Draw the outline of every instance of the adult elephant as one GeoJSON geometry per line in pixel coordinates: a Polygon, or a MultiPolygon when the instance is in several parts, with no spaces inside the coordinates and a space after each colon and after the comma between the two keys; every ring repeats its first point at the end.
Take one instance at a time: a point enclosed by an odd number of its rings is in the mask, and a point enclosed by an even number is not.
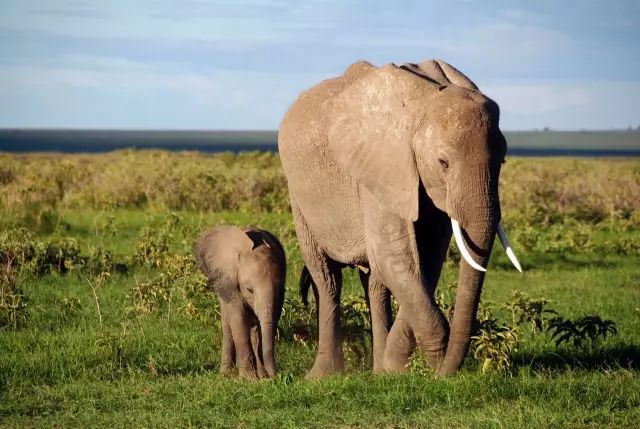
{"type": "Polygon", "coordinates": [[[317,357],[308,377],[317,377],[344,370],[340,333],[340,311],[341,267],[358,266],[368,287],[373,328],[374,370],[403,371],[416,346],[424,352],[431,366],[441,375],[453,374],[461,367],[468,348],[477,310],[486,267],[496,232],[500,233],[504,246],[509,247],[499,222],[501,217],[498,190],[499,173],[506,153],[506,141],[498,126],[499,109],[496,103],[481,93],[467,77],[444,61],[432,60],[417,64],[374,66],[366,62],[356,62],[342,76],[324,81],[300,95],[283,119],[279,134],[279,152],[288,183],[297,236],[305,262],[318,288],[319,338],[317,357]],[[455,310],[450,326],[435,301],[434,294],[452,232],[465,261],[460,264],[455,310]],[[387,287],[399,302],[399,311],[390,330],[387,287]]]}

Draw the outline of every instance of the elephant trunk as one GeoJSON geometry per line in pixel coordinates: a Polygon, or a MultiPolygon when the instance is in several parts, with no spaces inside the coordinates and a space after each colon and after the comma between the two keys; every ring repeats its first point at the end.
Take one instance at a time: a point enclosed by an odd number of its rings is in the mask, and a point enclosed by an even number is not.
{"type": "MultiPolygon", "coordinates": [[[[500,218],[500,206],[497,191],[497,178],[486,177],[485,186],[481,186],[468,196],[466,203],[473,211],[460,214],[463,243],[472,261],[467,262],[466,258],[461,258],[460,263],[457,293],[451,322],[448,342],[445,357],[438,370],[438,374],[444,376],[456,373],[462,365],[466,356],[474,330],[476,319],[485,272],[477,267],[473,267],[469,262],[475,262],[482,267],[487,267],[497,228],[500,218]]],[[[451,212],[451,219],[455,219],[456,211],[451,212]]]]}
{"type": "Polygon", "coordinates": [[[271,315],[267,315],[260,319],[260,325],[262,349],[263,365],[268,377],[274,377],[276,373],[274,342],[274,323],[271,315]]]}
{"type": "Polygon", "coordinates": [[[262,297],[258,306],[258,317],[260,326],[261,338],[260,337],[262,358],[265,371],[268,377],[274,377],[276,373],[275,356],[275,332],[280,315],[283,302],[283,296],[279,296],[278,292],[273,292],[267,297],[262,297]]]}

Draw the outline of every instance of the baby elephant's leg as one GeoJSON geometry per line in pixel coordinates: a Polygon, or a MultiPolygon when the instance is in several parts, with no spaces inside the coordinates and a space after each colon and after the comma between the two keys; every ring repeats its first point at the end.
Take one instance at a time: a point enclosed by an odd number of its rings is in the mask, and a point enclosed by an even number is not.
{"type": "Polygon", "coordinates": [[[228,317],[235,347],[236,357],[236,363],[240,377],[256,379],[258,376],[256,368],[256,363],[250,336],[251,318],[250,309],[241,301],[236,303],[231,303],[227,308],[229,314],[228,317]]]}
{"type": "Polygon", "coordinates": [[[232,372],[235,360],[235,349],[228,313],[227,304],[220,300],[221,323],[222,327],[222,344],[221,355],[220,372],[226,375],[232,372]]]}
{"type": "Polygon", "coordinates": [[[261,335],[259,326],[257,324],[251,327],[251,338],[254,355],[257,369],[257,373],[259,378],[267,378],[267,374],[264,367],[263,361],[261,341],[261,335]]]}

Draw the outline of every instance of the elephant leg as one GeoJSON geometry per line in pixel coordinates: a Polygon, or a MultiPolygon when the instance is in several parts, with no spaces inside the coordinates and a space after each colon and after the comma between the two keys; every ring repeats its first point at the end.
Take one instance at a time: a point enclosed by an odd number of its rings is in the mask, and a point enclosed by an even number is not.
{"type": "Polygon", "coordinates": [[[384,351],[384,357],[383,364],[384,370],[391,372],[402,372],[407,371],[410,357],[414,351],[416,346],[415,338],[410,323],[406,320],[407,316],[401,306],[387,339],[387,346],[384,351]]]}
{"type": "Polygon", "coordinates": [[[367,274],[359,270],[360,277],[365,293],[365,295],[370,312],[370,321],[372,329],[373,351],[373,372],[380,372],[384,370],[384,366],[383,361],[387,339],[392,322],[391,300],[390,292],[382,283],[377,276],[371,273],[367,274]]]}
{"type": "Polygon", "coordinates": [[[386,366],[387,358],[397,353],[397,357],[388,362],[403,360],[403,365],[407,363],[403,356],[407,355],[407,359],[416,345],[424,354],[431,367],[436,369],[444,358],[448,335],[448,323],[432,296],[425,291],[421,282],[417,278],[402,285],[389,283],[390,287],[400,304],[400,311],[391,329],[385,349],[385,370],[396,370],[398,365],[394,364],[390,367],[386,366]]]}
{"type": "Polygon", "coordinates": [[[296,231],[304,261],[316,286],[318,294],[318,348],[314,365],[307,375],[308,378],[317,378],[344,371],[344,360],[342,346],[342,336],[340,326],[340,296],[342,277],[341,269],[332,261],[326,255],[322,254],[315,241],[294,201],[292,201],[292,207],[296,231]]]}
{"type": "Polygon", "coordinates": [[[422,273],[414,223],[388,212],[371,196],[365,190],[364,197],[364,213],[365,233],[367,240],[367,253],[371,269],[391,291],[399,303],[402,310],[402,323],[392,327],[393,342],[388,338],[384,353],[392,353],[398,343],[400,335],[405,337],[400,343],[411,343],[410,334],[412,330],[416,344],[425,354],[430,365],[436,368],[445,356],[448,332],[448,323],[434,299],[433,292],[435,285],[430,285],[422,273]],[[405,322],[412,328],[406,329],[405,322]]]}
{"type": "Polygon", "coordinates": [[[221,363],[220,364],[220,373],[225,374],[231,373],[235,362],[235,347],[233,342],[233,338],[229,321],[228,316],[227,304],[220,300],[220,307],[222,331],[221,363]]]}
{"type": "Polygon", "coordinates": [[[262,353],[261,340],[261,335],[259,325],[251,326],[251,339],[254,356],[256,364],[256,368],[258,377],[262,379],[267,377],[267,374],[264,368],[262,353]]]}
{"type": "Polygon", "coordinates": [[[250,336],[251,318],[248,309],[244,303],[238,302],[229,307],[229,321],[233,337],[233,341],[235,346],[236,358],[236,364],[238,368],[239,375],[244,378],[255,379],[258,377],[256,367],[256,363],[250,336]]]}

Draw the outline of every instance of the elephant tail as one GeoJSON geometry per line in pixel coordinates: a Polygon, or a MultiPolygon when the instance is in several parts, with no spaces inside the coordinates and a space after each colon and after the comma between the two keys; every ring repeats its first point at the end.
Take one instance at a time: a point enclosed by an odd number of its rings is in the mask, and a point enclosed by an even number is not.
{"type": "Polygon", "coordinates": [[[300,276],[299,287],[299,291],[301,299],[305,307],[309,307],[308,295],[309,289],[312,288],[313,290],[316,306],[318,305],[318,293],[316,285],[308,269],[305,264],[302,271],[300,276]]]}

